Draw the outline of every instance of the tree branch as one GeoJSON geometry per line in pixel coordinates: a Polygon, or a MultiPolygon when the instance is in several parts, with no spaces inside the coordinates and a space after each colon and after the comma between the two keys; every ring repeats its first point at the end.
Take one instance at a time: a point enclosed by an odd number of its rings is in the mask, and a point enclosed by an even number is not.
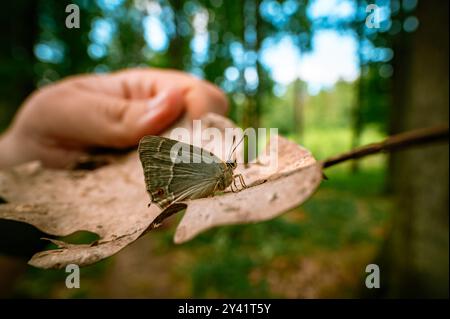
{"type": "Polygon", "coordinates": [[[349,160],[353,160],[382,152],[390,152],[414,146],[436,142],[448,141],[449,137],[449,128],[447,124],[423,129],[419,129],[406,132],[391,136],[381,142],[370,144],[356,148],[348,152],[331,157],[322,161],[323,165],[323,169],[349,160]]]}

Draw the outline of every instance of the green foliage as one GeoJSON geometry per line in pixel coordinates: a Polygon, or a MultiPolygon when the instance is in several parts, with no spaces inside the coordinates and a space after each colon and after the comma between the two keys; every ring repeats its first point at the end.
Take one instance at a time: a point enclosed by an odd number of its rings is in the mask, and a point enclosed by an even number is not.
{"type": "Polygon", "coordinates": [[[355,89],[354,84],[343,81],[338,81],[335,86],[327,90],[320,91],[317,95],[308,97],[305,108],[305,124],[308,128],[325,129],[332,127],[349,127],[351,116],[351,111],[354,100],[355,89]]]}

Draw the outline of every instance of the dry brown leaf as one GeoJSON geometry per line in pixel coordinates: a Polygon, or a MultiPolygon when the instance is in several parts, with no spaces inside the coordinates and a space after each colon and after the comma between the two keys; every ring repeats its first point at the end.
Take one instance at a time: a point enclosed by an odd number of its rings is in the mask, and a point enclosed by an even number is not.
{"type": "Polygon", "coordinates": [[[49,235],[66,236],[78,231],[89,231],[100,235],[100,240],[94,245],[71,245],[58,249],[39,253],[33,256],[29,263],[34,266],[44,268],[59,268],[71,263],[87,265],[107,257],[117,252],[130,243],[137,239],[159,213],[156,207],[147,208],[148,199],[137,154],[132,153],[116,162],[93,171],[84,172],[44,169],[36,162],[20,166],[0,173],[0,194],[9,203],[0,205],[0,218],[8,219],[30,223],[49,235]]]}
{"type": "MultiPolygon", "coordinates": [[[[51,235],[66,236],[78,231],[88,231],[98,234],[101,239],[88,245],[75,245],[53,240],[58,245],[58,249],[40,252],[33,256],[29,264],[42,268],[61,268],[72,263],[82,266],[94,263],[116,253],[148,231],[154,228],[158,216],[162,213],[156,205],[148,207],[149,197],[146,191],[142,169],[136,150],[126,155],[112,157],[110,164],[91,171],[73,171],[42,168],[37,161],[6,170],[0,170],[0,197],[6,200],[6,204],[0,204],[0,218],[26,222],[51,235]]],[[[186,213],[176,231],[175,239],[177,243],[186,241],[205,230],[219,225],[254,222],[270,219],[299,204],[309,197],[319,184],[321,179],[321,169],[308,151],[278,136],[272,143],[278,143],[280,157],[277,169],[269,173],[262,165],[251,165],[247,168],[238,168],[248,184],[257,185],[237,193],[228,193],[215,197],[191,201],[172,207],[167,216],[187,207],[186,213]]],[[[213,114],[209,114],[202,119],[203,127],[216,127],[223,131],[226,127],[233,127],[233,123],[226,118],[213,114]]],[[[189,122],[185,118],[175,126],[190,128],[189,122]]],[[[260,162],[265,163],[266,154],[260,157],[260,162]]],[[[208,149],[213,145],[200,145],[208,149]]]]}

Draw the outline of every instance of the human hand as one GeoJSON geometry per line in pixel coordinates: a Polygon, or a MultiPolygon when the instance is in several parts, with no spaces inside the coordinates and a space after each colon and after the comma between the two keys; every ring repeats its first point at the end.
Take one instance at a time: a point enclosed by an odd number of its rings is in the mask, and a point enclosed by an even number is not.
{"type": "Polygon", "coordinates": [[[190,118],[196,118],[207,112],[225,113],[227,109],[227,101],[225,95],[218,88],[211,84],[179,71],[154,69],[131,69],[105,75],[82,75],[70,77],[35,91],[22,105],[11,126],[0,138],[0,167],[10,166],[33,160],[40,160],[47,167],[66,167],[94,147],[105,147],[124,148],[136,145],[142,136],[150,134],[154,135],[160,133],[177,119],[185,110],[190,118]]]}

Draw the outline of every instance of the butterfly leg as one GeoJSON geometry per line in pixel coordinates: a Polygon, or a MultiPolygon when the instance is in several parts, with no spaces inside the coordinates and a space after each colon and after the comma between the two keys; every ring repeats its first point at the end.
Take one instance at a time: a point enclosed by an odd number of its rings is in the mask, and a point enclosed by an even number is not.
{"type": "Polygon", "coordinates": [[[240,173],[239,176],[238,174],[241,183],[244,188],[248,188],[248,186],[247,186],[243,177],[240,173]]]}
{"type": "Polygon", "coordinates": [[[242,175],[240,174],[238,174],[233,176],[233,183],[237,189],[236,183],[236,179],[238,178],[240,183],[242,187],[243,188],[238,191],[245,189],[246,188],[248,188],[247,185],[246,185],[242,175]]]}
{"type": "Polygon", "coordinates": [[[239,190],[236,184],[236,181],[233,177],[233,181],[231,185],[231,189],[233,193],[239,192],[239,190]],[[233,187],[234,185],[234,189],[233,187]]]}
{"type": "Polygon", "coordinates": [[[239,192],[240,191],[239,188],[236,183],[236,179],[238,178],[238,175],[234,175],[236,176],[233,176],[233,184],[236,190],[235,192],[239,192]]]}

